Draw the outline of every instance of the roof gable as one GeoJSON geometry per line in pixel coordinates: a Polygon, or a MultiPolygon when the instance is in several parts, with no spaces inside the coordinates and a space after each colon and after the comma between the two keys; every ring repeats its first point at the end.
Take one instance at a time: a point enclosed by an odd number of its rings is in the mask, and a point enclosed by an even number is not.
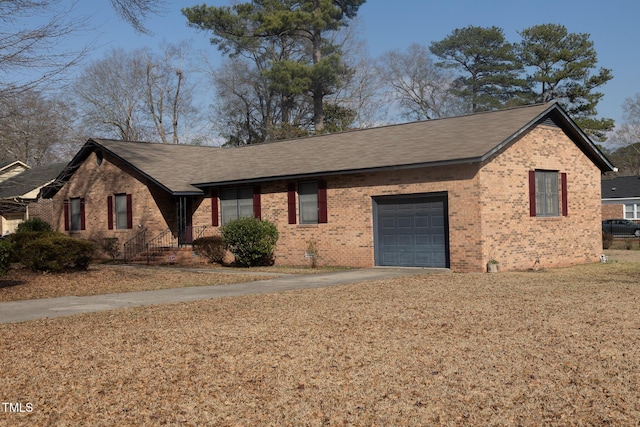
{"type": "Polygon", "coordinates": [[[54,181],[67,164],[63,163],[56,163],[27,169],[3,182],[0,188],[0,199],[18,198],[31,199],[36,199],[40,189],[54,181]]]}

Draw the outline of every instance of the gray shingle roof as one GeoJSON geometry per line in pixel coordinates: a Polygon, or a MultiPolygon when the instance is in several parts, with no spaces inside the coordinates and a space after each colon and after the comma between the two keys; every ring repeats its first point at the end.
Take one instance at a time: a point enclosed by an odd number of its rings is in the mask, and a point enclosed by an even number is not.
{"type": "Polygon", "coordinates": [[[200,192],[199,186],[262,181],[307,176],[336,174],[363,171],[482,161],[527,130],[538,121],[551,115],[564,126],[598,166],[605,170],[611,166],[598,150],[570,120],[557,104],[544,104],[457,117],[404,124],[233,148],[224,148],[146,143],[137,143],[97,139],[89,140],[84,149],[104,149],[125,161],[145,175],[173,193],[200,192]]]}
{"type": "Polygon", "coordinates": [[[0,183],[0,199],[19,198],[26,194],[47,184],[56,178],[62,172],[67,163],[56,163],[41,166],[37,166],[26,170],[17,175],[10,178],[0,183]]]}
{"type": "Polygon", "coordinates": [[[601,185],[602,197],[603,199],[622,198],[640,198],[640,176],[627,176],[625,177],[618,177],[611,179],[602,181],[601,185]]]}

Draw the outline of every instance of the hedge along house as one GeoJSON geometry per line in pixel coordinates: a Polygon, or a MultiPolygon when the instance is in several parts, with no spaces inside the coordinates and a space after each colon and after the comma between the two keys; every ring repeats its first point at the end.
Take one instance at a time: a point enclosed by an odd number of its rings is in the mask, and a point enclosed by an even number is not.
{"type": "Polygon", "coordinates": [[[443,267],[462,272],[485,271],[488,260],[497,259],[502,270],[560,266],[598,261],[601,250],[600,197],[601,174],[614,168],[558,104],[552,103],[477,114],[233,148],[169,145],[90,139],[70,163],[62,187],[49,193],[60,208],[58,227],[78,237],[115,236],[122,242],[143,234],[147,240],[169,229],[184,244],[203,231],[208,234],[219,233],[220,226],[239,216],[255,216],[275,223],[280,233],[275,263],[285,265],[309,265],[308,248],[317,247],[318,264],[358,267],[384,266],[443,267]]]}

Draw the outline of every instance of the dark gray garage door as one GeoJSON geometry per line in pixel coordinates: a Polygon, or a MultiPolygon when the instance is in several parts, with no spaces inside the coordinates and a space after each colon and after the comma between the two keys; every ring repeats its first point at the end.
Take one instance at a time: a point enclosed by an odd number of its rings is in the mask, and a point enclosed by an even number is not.
{"type": "Polygon", "coordinates": [[[396,197],[374,199],[375,251],[376,265],[385,266],[449,267],[448,246],[447,201],[446,195],[432,196],[396,197]]]}

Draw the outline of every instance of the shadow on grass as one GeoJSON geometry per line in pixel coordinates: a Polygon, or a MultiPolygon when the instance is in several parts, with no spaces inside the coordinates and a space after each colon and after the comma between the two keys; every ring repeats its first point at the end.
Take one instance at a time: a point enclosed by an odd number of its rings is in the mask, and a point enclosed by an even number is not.
{"type": "Polygon", "coordinates": [[[12,287],[21,285],[26,283],[25,281],[21,280],[4,280],[0,279],[0,289],[6,288],[10,288],[12,287]]]}

